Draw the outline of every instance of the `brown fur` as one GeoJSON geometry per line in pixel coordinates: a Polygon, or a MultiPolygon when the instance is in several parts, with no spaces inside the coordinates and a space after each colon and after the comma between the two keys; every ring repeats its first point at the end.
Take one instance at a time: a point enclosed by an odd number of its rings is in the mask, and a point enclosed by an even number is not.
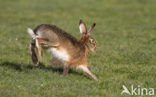
{"type": "Polygon", "coordinates": [[[61,29],[53,25],[45,24],[41,24],[43,25],[40,25],[34,30],[35,34],[41,33],[45,33],[41,35],[44,35],[42,36],[44,40],[46,40],[50,42],[59,43],[59,46],[55,47],[58,49],[62,49],[60,48],[66,49],[68,54],[73,57],[70,57],[70,61],[67,61],[68,64],[73,65],[78,65],[83,64],[88,65],[86,61],[88,61],[85,59],[89,56],[88,55],[90,52],[87,47],[84,43],[78,40],[74,37],[69,34],[61,29]]]}
{"type": "MultiPolygon", "coordinates": [[[[87,58],[90,52],[96,49],[96,43],[94,42],[92,42],[93,40],[94,39],[90,37],[90,33],[95,26],[95,24],[89,29],[89,33],[87,33],[86,27],[85,23],[81,20],[79,25],[80,25],[82,29],[82,35],[80,40],[77,40],[77,39],[66,32],[54,25],[44,24],[42,24],[38,26],[34,29],[34,33],[38,36],[35,40],[36,41],[36,45],[38,52],[38,56],[39,60],[38,61],[42,59],[42,47],[43,49],[44,45],[48,45],[48,48],[55,48],[60,51],[66,51],[69,57],[69,59],[63,61],[64,67],[63,75],[64,74],[68,73],[70,66],[76,66],[83,65],[84,67],[88,67],[88,65],[87,58]],[[90,41],[91,39],[92,41],[90,41]]],[[[98,79],[89,71],[87,73],[93,78],[96,80],[98,79]]],[[[54,62],[59,63],[61,62],[56,62],[59,60],[54,60],[54,62]]],[[[35,61],[34,63],[36,63],[35,61]]]]}
{"type": "Polygon", "coordinates": [[[30,46],[30,52],[32,60],[34,64],[39,64],[37,63],[38,61],[37,56],[35,52],[35,44],[31,43],[30,46]]]}

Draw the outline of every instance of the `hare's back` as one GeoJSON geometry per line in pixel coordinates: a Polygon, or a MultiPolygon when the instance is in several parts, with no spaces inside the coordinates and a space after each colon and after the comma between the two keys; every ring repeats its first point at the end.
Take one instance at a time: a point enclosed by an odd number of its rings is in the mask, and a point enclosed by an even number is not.
{"type": "Polygon", "coordinates": [[[34,29],[35,34],[40,38],[42,38],[49,41],[59,41],[58,35],[57,32],[58,34],[57,27],[53,25],[43,24],[42,24],[38,26],[34,29]]]}

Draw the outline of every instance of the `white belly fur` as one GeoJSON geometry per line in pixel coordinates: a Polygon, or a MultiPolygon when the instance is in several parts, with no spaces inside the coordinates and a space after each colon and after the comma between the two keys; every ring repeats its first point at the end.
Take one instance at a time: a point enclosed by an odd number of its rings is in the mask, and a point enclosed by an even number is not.
{"type": "Polygon", "coordinates": [[[64,50],[60,50],[62,51],[55,49],[57,48],[50,48],[48,51],[52,53],[53,57],[54,57],[60,60],[64,61],[68,61],[69,59],[69,57],[66,51],[64,50]]]}

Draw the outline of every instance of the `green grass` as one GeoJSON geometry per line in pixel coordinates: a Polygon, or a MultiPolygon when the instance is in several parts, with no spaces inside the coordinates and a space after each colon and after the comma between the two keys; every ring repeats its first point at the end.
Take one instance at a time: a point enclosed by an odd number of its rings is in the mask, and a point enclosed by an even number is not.
{"type": "MultiPolygon", "coordinates": [[[[132,84],[136,86],[139,85],[142,87],[151,88],[156,88],[156,17],[156,0],[75,0],[26,0],[0,0],[0,97],[74,97],[121,97],[122,85],[126,85],[129,89],[132,84]],[[29,44],[31,40],[25,29],[29,27],[33,28],[42,23],[55,24],[76,37],[80,38],[78,26],[79,19],[83,19],[86,23],[88,28],[93,22],[97,23],[92,35],[96,40],[98,44],[98,48],[96,52],[91,54],[88,59],[90,64],[89,68],[99,79],[98,83],[89,78],[86,74],[79,70],[77,70],[73,67],[67,76],[62,76],[62,68],[54,68],[50,66],[49,61],[52,57],[46,52],[44,53],[43,66],[36,68],[33,65],[29,53],[29,44]]],[[[132,96],[124,95],[123,97],[134,97],[132,96]]],[[[149,97],[144,95],[139,97],[149,97]]]]}

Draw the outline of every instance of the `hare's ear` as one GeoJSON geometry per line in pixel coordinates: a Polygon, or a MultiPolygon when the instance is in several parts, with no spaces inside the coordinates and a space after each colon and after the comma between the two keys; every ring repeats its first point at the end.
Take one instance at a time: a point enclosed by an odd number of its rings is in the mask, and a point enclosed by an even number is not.
{"type": "Polygon", "coordinates": [[[87,33],[87,31],[86,24],[80,19],[79,25],[79,29],[81,34],[83,33],[87,33]]]}
{"type": "Polygon", "coordinates": [[[89,36],[90,34],[96,25],[96,23],[93,23],[93,24],[89,29],[87,33],[89,36]]]}

